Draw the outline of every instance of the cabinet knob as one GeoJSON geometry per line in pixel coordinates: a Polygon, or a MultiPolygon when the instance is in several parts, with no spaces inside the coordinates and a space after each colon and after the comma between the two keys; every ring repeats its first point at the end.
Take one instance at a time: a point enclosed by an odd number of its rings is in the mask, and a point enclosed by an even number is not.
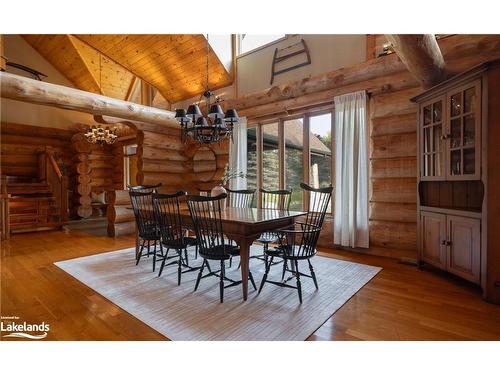
{"type": "Polygon", "coordinates": [[[450,242],[452,241],[442,240],[441,243],[443,246],[451,246],[452,243],[450,242]]]}

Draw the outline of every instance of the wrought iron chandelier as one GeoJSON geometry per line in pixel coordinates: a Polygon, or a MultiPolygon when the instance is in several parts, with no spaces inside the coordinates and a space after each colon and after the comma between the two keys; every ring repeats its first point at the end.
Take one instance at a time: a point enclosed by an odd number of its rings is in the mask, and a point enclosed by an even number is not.
{"type": "Polygon", "coordinates": [[[93,125],[84,134],[86,139],[89,143],[102,145],[107,144],[113,144],[118,137],[116,133],[116,128],[114,127],[112,128],[93,125]]]}
{"type": "Polygon", "coordinates": [[[206,54],[206,84],[204,93],[200,97],[199,103],[204,97],[208,115],[204,116],[198,104],[192,104],[187,109],[176,109],[175,118],[181,126],[181,136],[184,143],[190,138],[203,144],[209,144],[219,142],[226,138],[232,138],[234,124],[238,123],[239,119],[235,109],[228,109],[225,114],[219,102],[219,98],[216,98],[214,104],[210,103],[215,96],[209,89],[209,38],[207,33],[206,54]]]}
{"type": "MultiPolygon", "coordinates": [[[[116,133],[117,132],[116,127],[104,127],[100,125],[94,125],[88,128],[84,134],[86,139],[89,143],[102,145],[107,144],[113,144],[118,137],[116,133]]],[[[99,74],[100,72],[99,81],[99,87],[102,87],[102,54],[100,54],[99,67],[99,74]]]]}

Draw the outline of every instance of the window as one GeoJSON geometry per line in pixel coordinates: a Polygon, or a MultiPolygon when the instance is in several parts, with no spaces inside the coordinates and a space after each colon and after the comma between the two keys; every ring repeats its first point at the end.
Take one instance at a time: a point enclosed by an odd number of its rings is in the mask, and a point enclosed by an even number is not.
{"type": "Polygon", "coordinates": [[[262,187],[267,190],[275,190],[280,188],[280,162],[278,142],[278,123],[276,122],[271,124],[267,124],[262,126],[263,143],[262,148],[262,187]]]}
{"type": "MultiPolygon", "coordinates": [[[[258,169],[257,140],[257,127],[247,128],[247,189],[258,189],[258,177],[257,173],[258,169]]],[[[257,199],[253,199],[253,207],[257,207],[257,199]]]]}
{"type": "MultiPolygon", "coordinates": [[[[308,204],[303,200],[306,196],[300,187],[300,183],[304,182],[314,187],[326,187],[333,183],[334,175],[333,164],[333,117],[331,111],[307,113],[299,117],[287,117],[271,123],[252,124],[248,129],[248,178],[247,183],[250,188],[279,189],[293,189],[290,209],[295,210],[308,209],[308,204]],[[262,140],[262,146],[258,143],[262,140]]],[[[328,212],[332,213],[332,204],[329,205],[328,212]]]]}
{"type": "MultiPolygon", "coordinates": [[[[326,187],[333,183],[331,169],[332,171],[332,116],[330,112],[322,115],[312,116],[309,119],[309,128],[310,156],[309,179],[310,185],[316,188],[326,187]]],[[[331,212],[331,200],[329,206],[327,212],[331,212]]]]}
{"type": "Polygon", "coordinates": [[[240,49],[239,54],[243,54],[263,46],[277,40],[285,37],[285,34],[275,35],[266,35],[244,34],[240,34],[240,49]]]}
{"type": "Polygon", "coordinates": [[[303,208],[303,194],[300,185],[304,180],[304,171],[303,162],[304,158],[303,125],[303,118],[284,121],[285,160],[285,180],[284,187],[293,190],[290,206],[290,210],[299,210],[303,208]]]}

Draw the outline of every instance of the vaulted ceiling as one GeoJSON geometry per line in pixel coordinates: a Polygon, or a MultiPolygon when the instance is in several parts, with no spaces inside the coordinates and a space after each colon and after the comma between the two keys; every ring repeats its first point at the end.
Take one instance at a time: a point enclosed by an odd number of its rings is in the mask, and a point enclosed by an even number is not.
{"type": "MultiPolygon", "coordinates": [[[[163,106],[167,103],[173,103],[199,95],[204,91],[206,82],[206,38],[202,35],[117,35],[113,34],[99,35],[23,35],[24,39],[78,88],[84,90],[126,100],[130,99],[136,83],[136,77],[152,85],[158,93],[153,100],[163,106]]],[[[211,90],[231,85],[231,77],[211,47],[209,53],[209,83],[211,90]]]]}

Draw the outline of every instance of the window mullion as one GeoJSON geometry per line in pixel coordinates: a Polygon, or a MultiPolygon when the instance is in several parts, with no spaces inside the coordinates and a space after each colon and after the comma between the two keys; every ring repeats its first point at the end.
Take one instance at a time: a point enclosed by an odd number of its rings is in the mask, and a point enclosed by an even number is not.
{"type": "MultiPolygon", "coordinates": [[[[303,117],[303,179],[304,183],[310,185],[310,128],[309,113],[303,117]]],[[[309,199],[306,191],[303,191],[303,209],[308,210],[309,206],[309,199]]]]}

